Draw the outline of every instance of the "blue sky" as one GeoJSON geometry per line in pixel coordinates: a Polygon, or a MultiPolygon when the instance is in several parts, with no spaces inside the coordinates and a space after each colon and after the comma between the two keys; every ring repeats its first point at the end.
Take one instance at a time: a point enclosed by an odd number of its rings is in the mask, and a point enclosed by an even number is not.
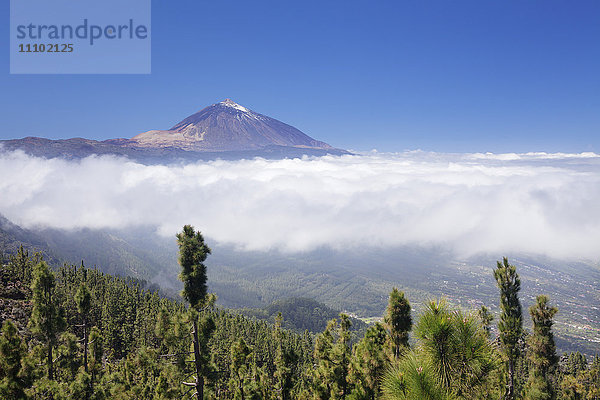
{"type": "Polygon", "coordinates": [[[9,2],[2,2],[3,23],[0,27],[3,46],[0,100],[1,118],[0,139],[39,136],[51,138],[84,137],[99,139],[133,136],[149,129],[166,129],[193,112],[228,97],[249,108],[295,126],[309,135],[338,147],[360,150],[400,151],[410,149],[457,152],[600,151],[600,1],[428,1],[329,1],[323,2],[241,1],[213,2],[195,1],[152,1],[152,75],[8,75],[9,2]]]}

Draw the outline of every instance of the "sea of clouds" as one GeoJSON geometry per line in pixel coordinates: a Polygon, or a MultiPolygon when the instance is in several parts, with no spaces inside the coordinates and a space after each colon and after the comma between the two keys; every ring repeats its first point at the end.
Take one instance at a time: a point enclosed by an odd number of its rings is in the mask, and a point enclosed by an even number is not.
{"type": "Polygon", "coordinates": [[[280,160],[255,160],[202,162],[180,165],[145,165],[122,158],[104,156],[72,161],[31,157],[18,151],[0,153],[0,213],[18,225],[31,228],[46,227],[69,229],[151,226],[158,234],[172,236],[185,224],[192,224],[213,240],[248,250],[275,249],[288,252],[307,251],[326,246],[339,250],[351,246],[391,247],[408,245],[445,246],[463,257],[485,252],[500,254],[520,252],[566,258],[600,259],[600,155],[594,153],[566,154],[555,153],[499,154],[448,154],[417,151],[391,154],[374,152],[356,155],[280,160]]]}

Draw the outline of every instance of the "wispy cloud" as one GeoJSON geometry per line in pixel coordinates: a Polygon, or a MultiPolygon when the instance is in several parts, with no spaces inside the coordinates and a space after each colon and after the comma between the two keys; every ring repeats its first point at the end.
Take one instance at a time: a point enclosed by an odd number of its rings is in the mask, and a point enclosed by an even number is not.
{"type": "Polygon", "coordinates": [[[124,228],[136,225],[154,226],[162,235],[173,235],[183,224],[192,223],[215,241],[235,244],[245,249],[279,249],[285,251],[303,251],[325,246],[341,249],[350,246],[440,245],[448,247],[465,256],[481,252],[525,252],[559,257],[600,259],[600,155],[592,153],[572,154],[452,154],[417,152],[393,154],[370,153],[365,155],[282,160],[213,161],[182,165],[143,165],[123,159],[110,157],[92,157],[79,161],[34,158],[20,152],[0,153],[0,212],[16,223],[29,227],[42,226],[69,229],[83,228],[124,228]]]}

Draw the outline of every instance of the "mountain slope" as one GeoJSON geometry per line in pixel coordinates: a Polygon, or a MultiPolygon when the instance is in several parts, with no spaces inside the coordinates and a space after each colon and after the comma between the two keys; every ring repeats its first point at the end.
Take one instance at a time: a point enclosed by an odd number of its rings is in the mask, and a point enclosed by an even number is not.
{"type": "Polygon", "coordinates": [[[0,215],[0,256],[6,260],[15,253],[21,244],[28,249],[30,253],[41,252],[46,260],[52,265],[59,266],[63,263],[78,264],[83,260],[87,266],[92,267],[96,266],[104,272],[120,276],[129,276],[155,283],[159,283],[166,290],[178,290],[176,261],[169,258],[174,258],[169,250],[176,254],[175,240],[167,241],[152,240],[152,236],[148,235],[143,236],[146,243],[141,243],[136,237],[142,236],[138,231],[122,232],[85,229],[71,231],[45,228],[36,230],[21,228],[0,215]],[[167,279],[167,275],[172,279],[167,279]]]}
{"type": "Polygon", "coordinates": [[[330,145],[312,138],[295,128],[282,122],[264,115],[256,113],[230,100],[227,99],[219,103],[209,106],[179,122],[169,130],[165,131],[155,130],[143,133],[132,138],[133,144],[142,147],[175,147],[187,150],[237,151],[258,149],[269,146],[280,146],[323,149],[328,150],[333,149],[330,145]]]}
{"type": "Polygon", "coordinates": [[[0,214],[0,261],[8,260],[9,256],[16,254],[21,245],[29,250],[30,254],[37,252],[41,252],[47,261],[57,263],[53,252],[49,247],[45,240],[38,233],[28,229],[24,229],[13,223],[0,214]]]}
{"type": "Polygon", "coordinates": [[[259,157],[270,159],[297,158],[305,155],[312,156],[337,155],[350,154],[345,150],[334,148],[326,143],[313,139],[299,130],[278,120],[254,112],[226,98],[226,100],[209,106],[177,123],[170,130],[153,130],[139,134],[131,139],[110,139],[102,141],[80,138],[53,140],[36,137],[27,137],[22,139],[0,140],[0,151],[8,151],[21,150],[36,157],[78,159],[93,155],[114,155],[127,157],[142,163],[153,164],[221,159],[230,160],[248,159],[259,157]]]}

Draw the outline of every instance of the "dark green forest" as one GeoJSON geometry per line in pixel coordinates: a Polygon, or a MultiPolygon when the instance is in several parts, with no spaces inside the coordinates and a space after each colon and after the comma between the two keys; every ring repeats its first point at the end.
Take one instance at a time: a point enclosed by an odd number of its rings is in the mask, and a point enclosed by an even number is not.
{"type": "Polygon", "coordinates": [[[495,320],[487,307],[469,311],[452,307],[444,298],[429,300],[415,316],[409,298],[396,288],[389,288],[388,305],[380,321],[369,325],[306,298],[276,302],[265,309],[228,310],[215,306],[216,296],[208,292],[206,259],[212,254],[201,233],[186,225],[177,236],[183,290],[180,298],[168,298],[142,280],[114,276],[80,265],[66,265],[53,270],[41,255],[20,247],[0,268],[0,312],[0,399],[320,399],[600,399],[600,357],[587,358],[579,353],[557,354],[552,325],[558,311],[549,297],[539,292],[530,309],[522,309],[520,298],[521,284],[517,269],[506,258],[498,262],[490,279],[496,282],[500,316],[495,320]],[[527,314],[532,326],[523,326],[527,314]]]}
{"type": "MultiPolygon", "coordinates": [[[[276,312],[272,314],[273,303],[292,302],[305,298],[318,301],[320,310],[330,307],[333,312],[319,312],[324,319],[315,324],[315,333],[323,330],[327,321],[343,311],[369,322],[377,320],[384,312],[390,289],[396,286],[410,298],[415,313],[420,315],[429,299],[443,297],[452,305],[467,310],[487,305],[495,316],[499,315],[496,284],[492,276],[497,257],[487,255],[461,261],[441,249],[403,247],[394,249],[352,248],[336,251],[325,248],[304,254],[284,254],[278,251],[241,251],[233,246],[210,243],[214,253],[207,259],[208,290],[218,295],[217,305],[231,309],[243,309],[254,316],[273,322],[276,312]]],[[[98,267],[102,272],[117,276],[131,276],[147,282],[146,289],[159,289],[166,296],[177,300],[183,284],[177,277],[180,267],[177,262],[178,247],[173,237],[163,238],[155,234],[152,226],[117,231],[84,229],[74,231],[21,228],[0,216],[0,255],[4,255],[4,264],[23,245],[32,253],[40,251],[50,266],[57,268],[63,264],[80,263],[83,258],[87,267],[98,267]]],[[[561,352],[581,352],[589,358],[600,350],[598,295],[600,269],[594,264],[512,255],[511,262],[518,267],[522,285],[522,302],[525,309],[535,303],[535,293],[545,293],[561,311],[556,314],[553,327],[557,348],[561,352]]],[[[284,327],[303,330],[301,324],[296,326],[291,315],[285,312],[284,327]]],[[[531,326],[530,313],[524,312],[524,325],[531,326]]],[[[353,320],[352,329],[361,330],[353,320]]]]}
{"type": "MultiPolygon", "coordinates": [[[[330,320],[339,317],[339,312],[313,299],[293,297],[276,301],[264,308],[246,308],[238,310],[244,315],[258,319],[269,320],[274,320],[280,313],[286,317],[282,322],[282,327],[299,332],[308,331],[312,333],[317,333],[323,331],[330,320]]],[[[349,317],[351,322],[351,331],[356,331],[356,335],[363,336],[368,325],[360,319],[349,317]]]]}

